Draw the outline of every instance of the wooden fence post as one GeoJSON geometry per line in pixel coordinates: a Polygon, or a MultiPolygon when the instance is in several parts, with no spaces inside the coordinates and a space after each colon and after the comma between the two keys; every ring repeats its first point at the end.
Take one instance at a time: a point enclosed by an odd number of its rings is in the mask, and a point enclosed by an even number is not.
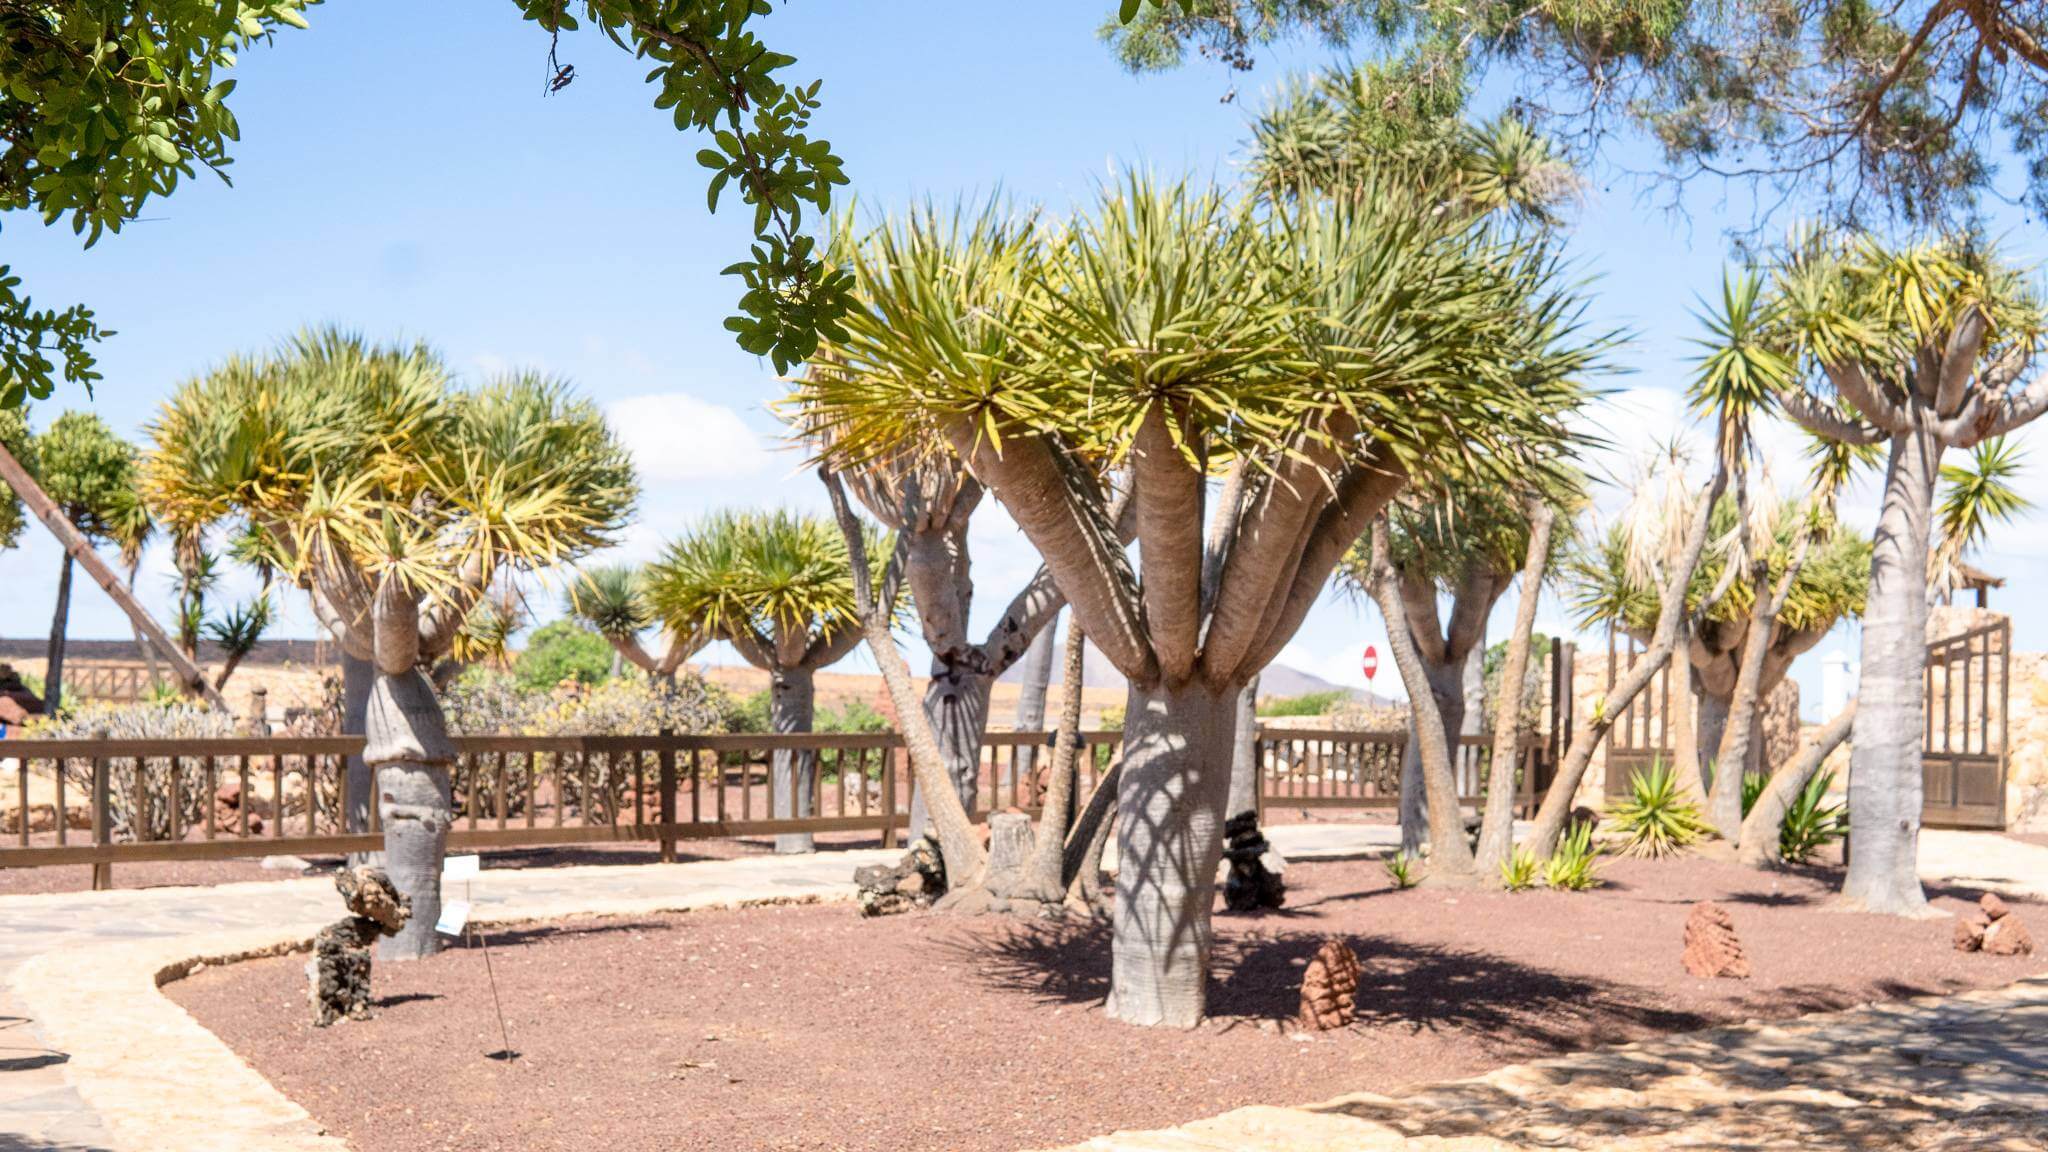
{"type": "Polygon", "coordinates": [[[898,749],[885,747],[883,758],[883,772],[881,806],[883,825],[880,843],[884,849],[898,848],[898,840],[895,815],[896,809],[896,770],[898,749]]]}
{"type": "Polygon", "coordinates": [[[673,736],[673,731],[665,727],[659,731],[664,742],[658,754],[659,820],[659,860],[663,863],[674,863],[676,856],[676,833],[675,829],[677,792],[675,749],[666,742],[673,736]]]}
{"type": "MultiPolygon", "coordinates": [[[[96,848],[104,850],[111,842],[110,811],[110,767],[108,759],[103,755],[95,755],[92,759],[92,806],[93,838],[96,848]]],[[[94,891],[109,890],[113,887],[112,861],[99,860],[93,864],[92,887],[94,891]]],[[[94,732],[95,739],[104,740],[109,735],[106,729],[94,732]]]]}

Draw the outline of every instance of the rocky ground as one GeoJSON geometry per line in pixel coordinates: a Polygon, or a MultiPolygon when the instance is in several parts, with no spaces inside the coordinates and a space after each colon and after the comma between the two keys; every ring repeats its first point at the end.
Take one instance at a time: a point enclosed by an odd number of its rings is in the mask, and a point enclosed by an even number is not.
{"type": "MultiPolygon", "coordinates": [[[[1247,1104],[1298,1102],[1469,1075],[1512,1061],[1752,1018],[1771,1019],[1901,996],[1998,985],[2048,968],[2045,960],[1956,952],[1952,919],[1902,920],[1828,911],[1831,873],[1769,874],[1692,858],[1670,863],[1609,862],[1606,887],[1590,894],[1396,891],[1372,860],[1296,863],[1289,906],[1276,914],[1219,917],[1211,1023],[1191,1034],[1136,1030],[1105,1019],[1107,944],[1101,927],[915,915],[862,921],[850,905],[772,908],[546,926],[492,934],[488,974],[480,949],[456,950],[428,962],[377,968],[377,1019],[312,1029],[301,958],[259,961],[204,973],[165,989],[281,1089],[363,1152],[428,1148],[548,1150],[586,1147],[599,1132],[609,1152],[689,1146],[707,1149],[1016,1149],[1056,1145],[1115,1129],[1166,1126],[1247,1104]],[[1346,941],[1359,958],[1354,1025],[1310,1038],[1292,1023],[1309,958],[1332,936],[1346,941]],[[1680,964],[1688,912],[1706,898],[1724,908],[1753,974],[1747,979],[1697,979],[1680,964]],[[490,975],[516,1060],[489,1059],[501,1046],[490,975]]],[[[1975,892],[1933,892],[1942,911],[1967,914],[1975,892]]],[[[2014,914],[2048,932],[2048,910],[2016,901],[2014,914]]]]}

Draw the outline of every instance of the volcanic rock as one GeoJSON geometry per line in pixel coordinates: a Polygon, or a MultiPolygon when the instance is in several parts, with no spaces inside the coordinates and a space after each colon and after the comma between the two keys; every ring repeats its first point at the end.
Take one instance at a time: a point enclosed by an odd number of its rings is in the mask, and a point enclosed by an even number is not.
{"type": "Polygon", "coordinates": [[[1685,922],[1683,965],[1694,977],[1748,979],[1751,975],[1751,968],[1727,911],[1713,901],[1703,901],[1693,907],[1685,922]]]}
{"type": "Polygon", "coordinates": [[[1342,940],[1330,939],[1320,947],[1306,969],[1301,990],[1298,1025],[1302,1030],[1325,1031],[1346,1027],[1355,1020],[1357,988],[1361,969],[1355,954],[1342,940]]]}

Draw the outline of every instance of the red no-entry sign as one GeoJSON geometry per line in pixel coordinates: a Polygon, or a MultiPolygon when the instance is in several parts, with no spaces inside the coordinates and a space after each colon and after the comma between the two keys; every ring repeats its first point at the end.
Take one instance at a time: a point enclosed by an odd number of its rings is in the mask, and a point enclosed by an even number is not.
{"type": "Polygon", "coordinates": [[[1374,678],[1379,664],[1379,659],[1375,646],[1368,644],[1363,652],[1362,671],[1369,682],[1374,678]]]}

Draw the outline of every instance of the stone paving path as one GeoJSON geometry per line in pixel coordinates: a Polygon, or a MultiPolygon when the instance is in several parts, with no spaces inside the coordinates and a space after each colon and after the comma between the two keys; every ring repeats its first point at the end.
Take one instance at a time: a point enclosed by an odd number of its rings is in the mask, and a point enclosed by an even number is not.
{"type": "Polygon", "coordinates": [[[1599,1149],[1603,1152],[1660,1152],[1671,1149],[1862,1152],[1927,1149],[1963,1152],[2048,1149],[2048,980],[2032,979],[2002,990],[1901,1002],[1804,1018],[1788,1024],[1703,1031],[1506,1068],[1478,1077],[1389,1096],[1358,1094],[1303,1108],[1248,1108],[1172,1130],[1116,1134],[1074,1146],[1067,1152],[1379,1152],[1437,1150],[1599,1149]]]}
{"type": "MultiPolygon", "coordinates": [[[[0,897],[0,1152],[345,1151],[185,1013],[155,991],[164,971],[198,957],[237,956],[299,945],[341,913],[330,878],[216,886],[0,897]]],[[[653,865],[486,871],[470,888],[477,921],[496,921],[634,914],[776,900],[850,899],[852,869],[896,854],[870,851],[653,865]]]]}
{"type": "MultiPolygon", "coordinates": [[[[1486,1076],[1391,1097],[1353,1096],[1306,1108],[1251,1108],[1165,1132],[1121,1134],[1077,1146],[1099,1152],[1512,1148],[1878,1148],[2048,1149],[2048,982],[2030,981],[2006,990],[1810,1018],[1787,1025],[1692,1034],[1500,1070],[1486,1076]]],[[[339,913],[330,880],[318,878],[212,887],[0,897],[0,1152],[346,1152],[344,1148],[154,988],[194,959],[258,954],[300,944],[339,913]]],[[[633,914],[779,899],[846,899],[852,868],[891,853],[840,852],[680,864],[488,871],[471,892],[480,921],[633,914]]],[[[1927,832],[1922,838],[1922,876],[2048,897],[2048,849],[1982,833],[1927,832]]],[[[1386,852],[1398,834],[1388,825],[1303,824],[1270,829],[1275,845],[1296,859],[1386,852]]]]}

